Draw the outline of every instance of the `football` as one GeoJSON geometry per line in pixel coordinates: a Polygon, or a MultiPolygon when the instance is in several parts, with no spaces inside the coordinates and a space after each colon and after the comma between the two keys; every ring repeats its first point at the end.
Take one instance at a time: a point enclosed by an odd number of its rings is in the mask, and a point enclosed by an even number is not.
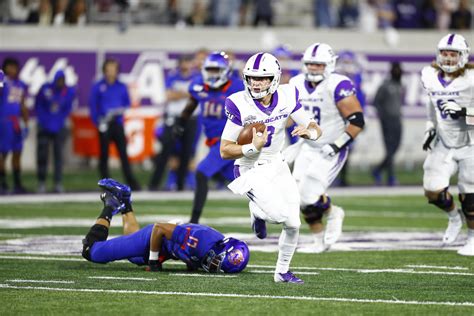
{"type": "Polygon", "coordinates": [[[258,133],[263,133],[266,127],[265,123],[258,122],[245,125],[238,137],[237,142],[239,145],[243,145],[251,143],[253,138],[253,134],[252,130],[255,126],[257,134],[258,133]]]}

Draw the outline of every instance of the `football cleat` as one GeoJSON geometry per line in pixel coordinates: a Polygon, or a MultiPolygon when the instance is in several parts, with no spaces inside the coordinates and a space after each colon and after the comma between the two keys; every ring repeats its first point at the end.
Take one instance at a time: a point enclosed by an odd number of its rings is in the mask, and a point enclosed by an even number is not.
{"type": "Polygon", "coordinates": [[[264,220],[257,218],[252,214],[251,213],[252,229],[253,231],[257,237],[257,238],[261,239],[265,239],[267,236],[266,224],[264,220]]]}
{"type": "Polygon", "coordinates": [[[289,283],[300,284],[304,284],[304,281],[301,279],[297,277],[290,271],[289,271],[285,273],[275,273],[274,277],[274,281],[277,283],[289,283]]]}
{"type": "Polygon", "coordinates": [[[118,200],[118,198],[108,191],[104,191],[100,196],[100,197],[104,204],[104,207],[109,207],[113,209],[112,214],[112,215],[116,215],[117,213],[121,212],[125,209],[125,205],[118,200]]]}
{"type": "Polygon", "coordinates": [[[466,244],[460,249],[456,252],[460,255],[467,256],[474,256],[474,238],[468,238],[466,244]]]}
{"type": "Polygon", "coordinates": [[[446,244],[450,244],[454,242],[457,238],[461,230],[463,225],[461,215],[460,217],[459,212],[457,215],[453,217],[449,217],[448,226],[443,237],[443,243],[446,244]]]}
{"type": "Polygon", "coordinates": [[[342,233],[342,226],[345,214],[342,208],[337,206],[333,205],[328,215],[325,232],[324,233],[324,245],[329,246],[335,244],[340,237],[342,233]]]}
{"type": "Polygon", "coordinates": [[[104,178],[99,181],[98,184],[105,192],[108,192],[117,198],[117,200],[124,204],[125,206],[124,210],[131,210],[131,202],[132,204],[131,195],[131,191],[130,187],[115,180],[111,178],[104,178]]]}

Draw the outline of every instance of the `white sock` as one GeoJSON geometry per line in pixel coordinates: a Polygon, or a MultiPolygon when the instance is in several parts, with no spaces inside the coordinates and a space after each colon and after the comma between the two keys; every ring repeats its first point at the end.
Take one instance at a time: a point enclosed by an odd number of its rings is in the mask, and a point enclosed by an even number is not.
{"type": "Polygon", "coordinates": [[[474,239],[474,229],[468,228],[467,234],[467,238],[470,239],[474,239]]]}
{"type": "Polygon", "coordinates": [[[299,228],[291,227],[284,227],[281,233],[279,240],[279,251],[277,263],[275,273],[284,273],[288,272],[291,260],[296,249],[297,244],[299,235],[299,228]]]}
{"type": "Polygon", "coordinates": [[[460,215],[457,209],[456,208],[451,211],[447,212],[449,218],[460,217],[460,215]]]}

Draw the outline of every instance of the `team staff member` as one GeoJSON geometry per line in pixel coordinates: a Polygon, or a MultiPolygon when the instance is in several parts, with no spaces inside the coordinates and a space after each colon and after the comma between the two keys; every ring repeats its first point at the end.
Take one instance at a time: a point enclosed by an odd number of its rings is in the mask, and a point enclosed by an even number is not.
{"type": "Polygon", "coordinates": [[[126,150],[126,143],[123,114],[126,109],[130,107],[130,99],[126,85],[118,80],[119,64],[117,60],[113,59],[106,59],[102,67],[104,78],[96,82],[92,88],[89,102],[91,119],[97,128],[99,133],[100,149],[99,171],[102,178],[109,178],[108,164],[109,154],[109,142],[114,142],[119,153],[123,173],[126,181],[133,190],[140,190],[140,186],[134,177],[131,169],[126,150]]]}
{"type": "Polygon", "coordinates": [[[35,100],[35,109],[38,121],[37,142],[37,166],[38,192],[42,193],[46,192],[46,188],[45,184],[47,172],[49,146],[51,142],[53,146],[54,168],[54,192],[59,193],[64,191],[62,184],[62,167],[63,163],[62,150],[64,144],[67,136],[67,131],[65,127],[65,123],[71,112],[76,93],[74,87],[68,87],[66,84],[64,71],[60,70],[56,72],[53,82],[47,82],[41,88],[35,100]]]}

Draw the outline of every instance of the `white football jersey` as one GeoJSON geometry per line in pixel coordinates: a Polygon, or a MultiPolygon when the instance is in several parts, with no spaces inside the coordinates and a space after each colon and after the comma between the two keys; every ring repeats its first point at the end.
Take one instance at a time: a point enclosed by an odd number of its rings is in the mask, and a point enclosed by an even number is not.
{"type": "Polygon", "coordinates": [[[421,79],[423,86],[429,97],[429,111],[435,115],[431,118],[437,126],[437,134],[445,146],[449,148],[457,148],[474,144],[474,126],[467,125],[464,118],[453,119],[449,116],[443,115],[441,111],[441,104],[445,101],[451,100],[463,107],[470,108],[474,107],[474,69],[466,69],[464,75],[448,82],[443,79],[435,68],[428,66],[423,68],[421,75],[421,79]]]}
{"type": "MultiPolygon", "coordinates": [[[[277,90],[273,95],[271,103],[268,107],[264,107],[261,103],[256,100],[252,99],[246,91],[240,91],[229,96],[226,100],[226,113],[229,120],[237,126],[244,126],[249,123],[262,122],[267,126],[268,136],[267,142],[257,157],[253,158],[243,157],[235,161],[235,164],[241,166],[252,166],[256,160],[265,160],[269,161],[282,158],[281,153],[285,143],[286,135],[286,125],[290,116],[297,124],[307,126],[312,120],[310,116],[304,110],[302,106],[298,101],[298,92],[294,87],[287,84],[279,85],[277,90]]],[[[230,137],[223,135],[224,139],[235,141],[237,140],[230,137]]]]}
{"type": "Polygon", "coordinates": [[[300,74],[290,79],[289,83],[297,88],[299,92],[299,102],[304,106],[305,110],[313,115],[315,120],[321,128],[323,132],[321,138],[316,142],[307,141],[308,144],[315,147],[320,147],[328,143],[332,143],[346,130],[346,123],[335,104],[346,97],[356,94],[355,88],[351,80],[347,77],[343,75],[332,73],[328,78],[322,81],[314,89],[305,78],[305,74],[300,74]]]}

